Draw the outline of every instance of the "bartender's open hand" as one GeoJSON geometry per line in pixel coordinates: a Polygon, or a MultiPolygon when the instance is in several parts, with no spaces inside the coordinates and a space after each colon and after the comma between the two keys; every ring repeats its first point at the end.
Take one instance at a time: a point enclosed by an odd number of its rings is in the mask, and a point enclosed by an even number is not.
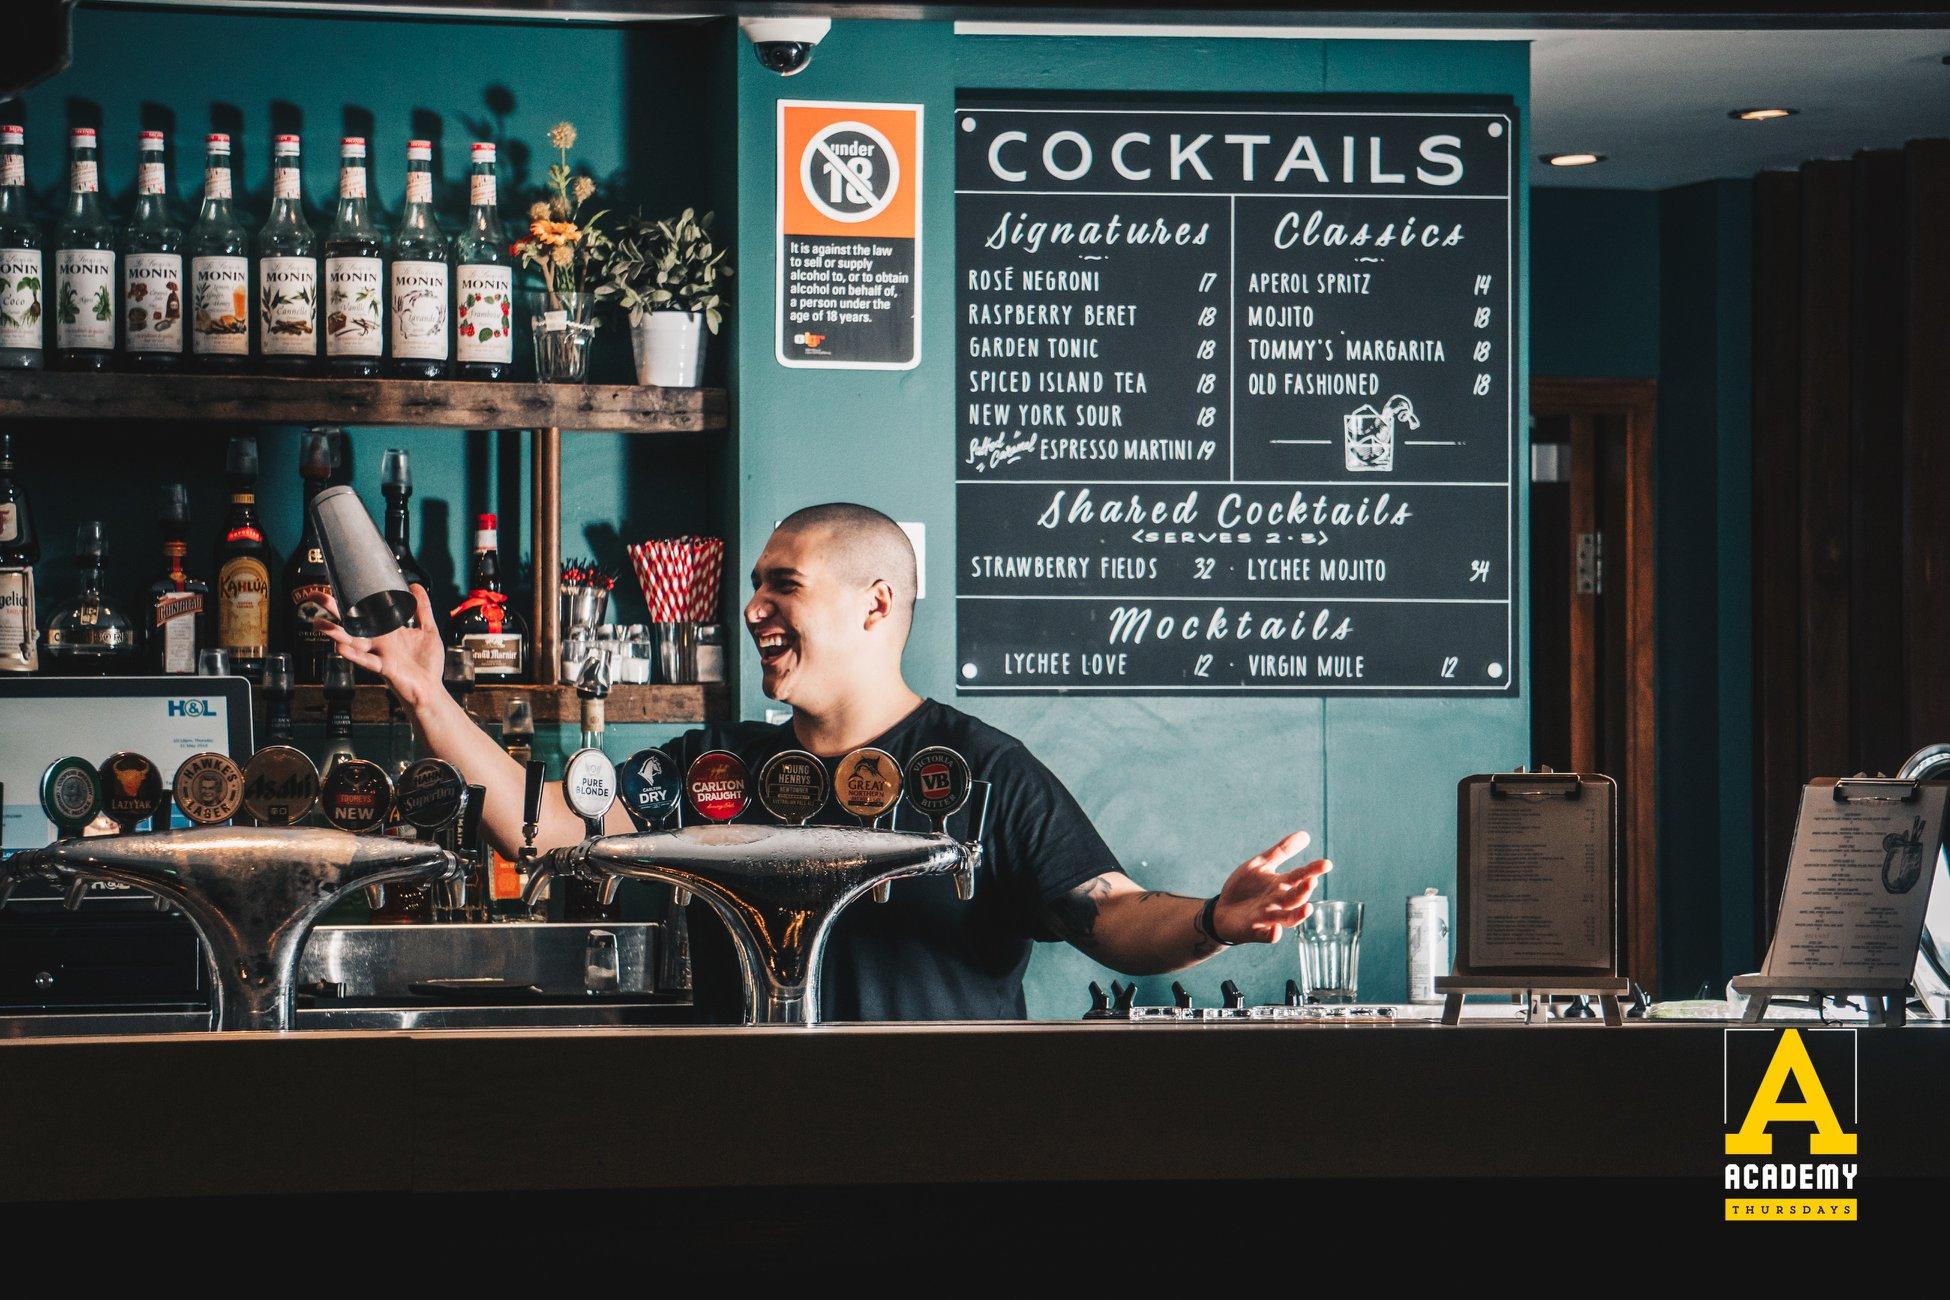
{"type": "Polygon", "coordinates": [[[444,689],[445,651],[425,588],[415,582],[410,588],[416,607],[417,627],[404,627],[374,638],[355,637],[336,621],[339,610],[328,596],[326,608],[330,617],[318,619],[314,626],[337,645],[338,653],[357,666],[372,671],[384,679],[407,709],[415,709],[444,689]]]}
{"type": "Polygon", "coordinates": [[[1216,938],[1229,943],[1278,943],[1285,930],[1300,923],[1312,909],[1309,900],[1320,876],[1332,869],[1328,859],[1316,859],[1283,872],[1279,867],[1302,853],[1312,841],[1309,833],[1297,830],[1237,867],[1222,887],[1213,915],[1216,938]]]}

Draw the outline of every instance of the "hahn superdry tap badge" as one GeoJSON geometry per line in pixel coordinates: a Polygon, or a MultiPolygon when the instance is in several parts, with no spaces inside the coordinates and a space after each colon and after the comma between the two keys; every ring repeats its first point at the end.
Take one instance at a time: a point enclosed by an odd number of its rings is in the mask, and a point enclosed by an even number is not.
{"type": "Polygon", "coordinates": [[[1725,1221],[1732,1222],[1852,1222],[1858,1219],[1858,1063],[1856,1030],[1845,1028],[1785,1028],[1726,1029],[1723,1056],[1723,1100],[1725,1221]]]}

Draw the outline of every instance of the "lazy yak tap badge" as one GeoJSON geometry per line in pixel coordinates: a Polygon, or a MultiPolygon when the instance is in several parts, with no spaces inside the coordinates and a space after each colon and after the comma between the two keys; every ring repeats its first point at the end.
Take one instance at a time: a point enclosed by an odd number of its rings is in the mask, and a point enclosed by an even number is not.
{"type": "Polygon", "coordinates": [[[1728,1223],[1855,1222],[1858,1218],[1859,1167],[1858,1052],[1856,1029],[1789,1026],[1776,1028],[1726,1029],[1723,1040],[1723,1180],[1725,1219],[1728,1223]]]}

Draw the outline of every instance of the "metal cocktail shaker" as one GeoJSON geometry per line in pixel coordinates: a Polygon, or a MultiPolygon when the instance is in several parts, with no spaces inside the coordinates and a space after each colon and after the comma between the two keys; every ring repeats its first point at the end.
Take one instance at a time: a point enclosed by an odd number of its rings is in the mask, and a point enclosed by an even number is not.
{"type": "Polygon", "coordinates": [[[416,607],[394,555],[352,487],[341,485],[324,489],[311,499],[309,506],[344,627],[356,636],[374,637],[413,624],[416,607]]]}

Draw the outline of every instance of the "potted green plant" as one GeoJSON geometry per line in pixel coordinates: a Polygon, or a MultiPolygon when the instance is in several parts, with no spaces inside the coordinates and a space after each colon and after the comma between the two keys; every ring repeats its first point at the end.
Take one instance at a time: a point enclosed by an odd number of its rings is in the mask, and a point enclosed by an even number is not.
{"type": "Polygon", "coordinates": [[[602,284],[596,289],[597,299],[615,302],[628,313],[639,384],[693,388],[702,381],[703,331],[719,332],[724,302],[721,283],[733,275],[724,250],[715,247],[709,232],[714,213],[699,215],[687,208],[676,219],[650,220],[639,214],[621,225],[605,255],[602,284]]]}
{"type": "Polygon", "coordinates": [[[585,379],[595,324],[593,285],[610,241],[599,225],[606,212],[584,216],[584,207],[595,193],[595,182],[587,175],[576,176],[567,156],[578,136],[574,124],[564,121],[549,129],[548,138],[559,159],[548,167],[549,198],[530,207],[529,234],[511,245],[509,252],[540,275],[542,290],[529,296],[538,380],[545,382],[580,382],[585,379]]]}

